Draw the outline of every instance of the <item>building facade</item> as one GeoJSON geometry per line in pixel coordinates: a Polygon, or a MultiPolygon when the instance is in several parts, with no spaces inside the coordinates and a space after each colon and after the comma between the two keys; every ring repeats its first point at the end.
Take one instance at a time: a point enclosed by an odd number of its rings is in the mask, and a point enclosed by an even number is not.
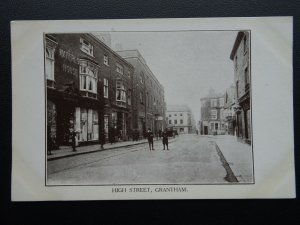
{"type": "Polygon", "coordinates": [[[186,133],[186,134],[195,132],[196,126],[194,118],[192,113],[189,107],[185,105],[168,105],[167,108],[166,115],[166,119],[168,128],[171,128],[179,133],[186,133]]]}
{"type": "Polygon", "coordinates": [[[214,135],[225,134],[226,128],[225,128],[224,107],[225,104],[224,99],[224,95],[222,94],[217,94],[215,93],[211,90],[209,94],[205,97],[200,99],[201,103],[201,111],[200,109],[201,114],[200,129],[200,134],[205,135],[214,135]]]}
{"type": "Polygon", "coordinates": [[[97,37],[91,34],[45,34],[45,74],[47,94],[47,133],[57,149],[60,145],[70,145],[72,141],[71,136],[74,130],[76,133],[76,141],[78,145],[90,144],[99,142],[99,136],[102,131],[108,137],[110,129],[114,130],[113,135],[121,139],[126,139],[128,130],[132,128],[132,101],[131,97],[132,87],[132,81],[131,77],[134,72],[133,66],[131,65],[106,45],[97,37]]]}
{"type": "Polygon", "coordinates": [[[229,58],[233,61],[234,67],[235,96],[236,101],[234,107],[236,115],[236,133],[238,137],[248,143],[251,143],[251,89],[251,79],[250,56],[250,35],[248,31],[242,31],[238,32],[232,51],[229,58]]]}
{"type": "Polygon", "coordinates": [[[121,56],[134,67],[134,73],[132,76],[132,94],[133,100],[132,105],[133,125],[133,129],[138,131],[141,136],[146,136],[146,130],[149,129],[156,133],[160,130],[163,130],[165,127],[165,123],[164,118],[166,105],[164,95],[164,89],[150,69],[147,65],[146,60],[142,56],[138,50],[124,50],[116,52],[121,56]]]}
{"type": "Polygon", "coordinates": [[[236,121],[234,109],[235,103],[235,89],[234,85],[232,85],[226,90],[224,98],[224,108],[223,115],[225,123],[225,134],[232,135],[236,135],[236,121]]]}

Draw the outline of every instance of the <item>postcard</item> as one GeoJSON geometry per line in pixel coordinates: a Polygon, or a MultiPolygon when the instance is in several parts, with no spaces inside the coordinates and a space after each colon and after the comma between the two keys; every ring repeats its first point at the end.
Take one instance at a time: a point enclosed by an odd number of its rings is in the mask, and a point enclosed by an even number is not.
{"type": "Polygon", "coordinates": [[[11,22],[13,111],[12,188],[12,201],[156,199],[233,199],[256,198],[295,198],[293,115],[293,40],[293,17],[247,17],[241,18],[196,18],[108,20],[16,21],[11,22]]]}

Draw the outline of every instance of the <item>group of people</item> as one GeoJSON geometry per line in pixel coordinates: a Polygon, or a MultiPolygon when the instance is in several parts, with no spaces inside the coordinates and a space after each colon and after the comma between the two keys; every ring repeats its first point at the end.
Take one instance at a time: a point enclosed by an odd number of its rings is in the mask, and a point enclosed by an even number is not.
{"type": "MultiPolygon", "coordinates": [[[[168,145],[168,135],[167,130],[166,128],[164,132],[160,132],[160,135],[158,136],[162,137],[163,150],[165,150],[166,147],[168,151],[169,150],[168,145]]],[[[152,131],[150,130],[152,129],[148,129],[147,134],[148,141],[150,150],[154,150],[153,143],[154,135],[152,131]]]]}

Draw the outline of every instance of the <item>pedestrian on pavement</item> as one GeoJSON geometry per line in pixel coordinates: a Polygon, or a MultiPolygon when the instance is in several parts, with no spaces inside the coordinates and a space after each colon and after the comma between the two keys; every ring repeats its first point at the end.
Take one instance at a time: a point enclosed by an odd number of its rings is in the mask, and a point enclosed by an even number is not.
{"type": "Polygon", "coordinates": [[[113,143],[115,138],[115,134],[114,129],[112,126],[109,131],[109,140],[112,145],[113,143]]]}
{"type": "Polygon", "coordinates": [[[165,130],[162,134],[162,140],[163,146],[163,150],[165,150],[165,145],[167,148],[167,150],[169,150],[168,147],[168,133],[166,128],[165,130]]]}
{"type": "Polygon", "coordinates": [[[52,155],[53,146],[54,146],[53,140],[51,136],[51,130],[49,126],[47,126],[47,155],[52,155]]]}
{"type": "Polygon", "coordinates": [[[150,128],[149,128],[147,132],[148,141],[150,150],[154,150],[153,145],[153,137],[154,137],[153,133],[150,128]]]}
{"type": "Polygon", "coordinates": [[[105,134],[103,131],[100,133],[100,138],[99,139],[102,151],[104,149],[105,139],[106,139],[105,134]]]}
{"type": "Polygon", "coordinates": [[[72,144],[72,148],[73,152],[76,152],[76,134],[77,134],[75,130],[72,130],[71,132],[72,144]]]}

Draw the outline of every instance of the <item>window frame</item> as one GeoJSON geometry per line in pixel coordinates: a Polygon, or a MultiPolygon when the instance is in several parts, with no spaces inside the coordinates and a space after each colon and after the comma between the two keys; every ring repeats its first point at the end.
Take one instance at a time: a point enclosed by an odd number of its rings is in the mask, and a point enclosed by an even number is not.
{"type": "Polygon", "coordinates": [[[94,57],[94,46],[89,42],[85,39],[81,37],[80,38],[80,50],[85,53],[89,55],[90,56],[94,57]]]}

